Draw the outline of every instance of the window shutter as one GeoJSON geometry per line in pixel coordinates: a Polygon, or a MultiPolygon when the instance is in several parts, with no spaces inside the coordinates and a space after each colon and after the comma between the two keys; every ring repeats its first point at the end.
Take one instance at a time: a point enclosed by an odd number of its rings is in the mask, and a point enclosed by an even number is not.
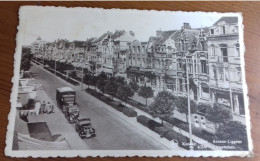
{"type": "Polygon", "coordinates": [[[206,64],[206,74],[209,74],[209,66],[210,65],[206,64]]]}

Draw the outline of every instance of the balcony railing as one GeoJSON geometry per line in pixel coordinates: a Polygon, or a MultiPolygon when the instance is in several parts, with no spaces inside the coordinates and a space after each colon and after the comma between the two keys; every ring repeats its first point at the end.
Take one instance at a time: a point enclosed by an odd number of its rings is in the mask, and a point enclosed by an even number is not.
{"type": "Polygon", "coordinates": [[[209,56],[209,62],[212,63],[216,63],[218,62],[223,63],[227,62],[225,63],[231,63],[240,64],[240,57],[238,56],[209,56]]]}

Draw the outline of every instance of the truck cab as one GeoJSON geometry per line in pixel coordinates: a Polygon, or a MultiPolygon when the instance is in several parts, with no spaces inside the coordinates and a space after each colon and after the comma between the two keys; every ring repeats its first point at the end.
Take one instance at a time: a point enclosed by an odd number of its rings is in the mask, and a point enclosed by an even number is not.
{"type": "Polygon", "coordinates": [[[65,117],[69,122],[70,123],[75,123],[76,120],[79,116],[79,108],[77,107],[72,106],[71,108],[69,105],[67,109],[66,107],[65,117]]]}
{"type": "Polygon", "coordinates": [[[76,102],[76,91],[69,87],[60,87],[62,88],[57,88],[56,91],[56,99],[58,107],[65,113],[70,108],[78,108],[78,104],[76,102]]]}

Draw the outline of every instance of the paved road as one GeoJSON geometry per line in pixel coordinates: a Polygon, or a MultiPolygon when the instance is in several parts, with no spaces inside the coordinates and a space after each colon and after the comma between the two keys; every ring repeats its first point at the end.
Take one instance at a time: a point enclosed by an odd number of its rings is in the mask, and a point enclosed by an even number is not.
{"type": "MultiPolygon", "coordinates": [[[[93,138],[89,139],[82,139],[91,149],[96,150],[155,150],[159,149],[162,150],[167,149],[164,145],[154,140],[127,122],[117,116],[113,113],[106,109],[107,105],[88,94],[79,90],[81,87],[71,85],[50,73],[35,65],[32,65],[31,72],[35,73],[35,78],[38,83],[42,83],[44,89],[47,94],[55,103],[56,92],[56,88],[65,86],[69,86],[77,91],[77,102],[80,107],[80,114],[85,115],[91,118],[92,125],[96,130],[97,136],[93,138]]],[[[73,124],[70,126],[74,126],[73,124]]]]}

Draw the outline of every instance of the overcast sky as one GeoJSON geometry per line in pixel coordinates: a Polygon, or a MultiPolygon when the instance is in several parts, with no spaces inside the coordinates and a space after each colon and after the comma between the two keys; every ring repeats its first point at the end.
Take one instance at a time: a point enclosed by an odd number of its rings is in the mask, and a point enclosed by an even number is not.
{"type": "Polygon", "coordinates": [[[23,7],[20,12],[20,31],[23,32],[23,44],[29,44],[33,42],[40,36],[43,40],[51,42],[57,39],[68,39],[69,41],[78,40],[85,40],[88,38],[100,36],[108,31],[115,31],[116,29],[120,30],[133,31],[137,39],[141,41],[148,41],[148,38],[155,35],[156,30],[160,29],[163,30],[171,30],[180,29],[184,22],[189,22],[192,28],[208,27],[215,23],[224,14],[219,14],[213,13],[209,14],[205,13],[195,13],[167,12],[149,11],[127,10],[104,10],[87,8],[87,9],[74,8],[68,9],[60,7],[59,8],[49,7],[39,7],[35,8],[31,7],[23,7]]]}

